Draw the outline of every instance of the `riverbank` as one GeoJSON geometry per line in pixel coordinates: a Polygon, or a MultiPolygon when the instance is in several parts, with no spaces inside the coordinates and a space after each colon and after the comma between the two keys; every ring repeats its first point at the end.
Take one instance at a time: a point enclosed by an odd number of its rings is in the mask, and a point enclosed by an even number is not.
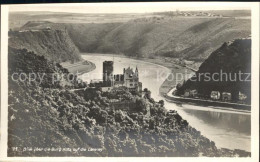
{"type": "Polygon", "coordinates": [[[85,60],[83,61],[82,61],[74,63],[64,62],[60,64],[65,68],[68,69],[69,72],[72,73],[78,73],[80,74],[87,73],[94,70],[96,67],[97,66],[93,63],[89,61],[85,60]]]}
{"type": "Polygon", "coordinates": [[[204,107],[211,106],[218,107],[218,109],[226,110],[230,110],[239,112],[250,113],[251,111],[251,105],[242,104],[234,103],[225,102],[209,100],[201,99],[192,98],[177,96],[173,95],[173,93],[176,89],[177,88],[172,88],[164,97],[172,101],[180,104],[183,103],[187,103],[195,105],[201,105],[206,106],[204,107]]]}

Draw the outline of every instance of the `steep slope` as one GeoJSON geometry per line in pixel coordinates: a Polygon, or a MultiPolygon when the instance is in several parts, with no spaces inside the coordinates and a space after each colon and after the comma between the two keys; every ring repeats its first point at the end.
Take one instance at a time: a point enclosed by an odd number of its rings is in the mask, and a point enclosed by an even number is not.
{"type": "Polygon", "coordinates": [[[163,42],[167,41],[169,37],[174,37],[185,30],[194,25],[207,20],[208,19],[195,19],[187,21],[185,19],[179,18],[169,19],[171,18],[160,18],[154,17],[152,18],[146,18],[133,20],[121,25],[105,36],[99,47],[97,51],[104,52],[109,51],[109,53],[122,53],[131,56],[143,57],[147,57],[153,55],[156,51],[156,47],[160,45],[163,42]]]}
{"type": "MultiPolygon", "coordinates": [[[[71,40],[66,30],[54,30],[47,28],[43,29],[27,30],[11,31],[9,32],[9,36],[8,45],[13,48],[22,49],[27,49],[28,51],[32,51],[39,55],[41,55],[50,60],[52,60],[58,62],[70,61],[73,62],[81,60],[78,49],[77,48],[71,40]]],[[[27,24],[34,28],[40,22],[32,24],[32,23],[27,24]]]]}
{"type": "Polygon", "coordinates": [[[183,57],[187,59],[195,59],[202,60],[206,58],[211,53],[219,47],[223,43],[235,39],[247,37],[251,34],[250,29],[250,21],[243,19],[239,20],[235,19],[227,19],[220,18],[216,19],[212,19],[208,21],[195,25],[181,33],[177,37],[173,37],[159,47],[157,48],[158,52],[170,57],[183,57]]]}
{"type": "Polygon", "coordinates": [[[105,36],[117,27],[120,26],[121,23],[112,23],[96,24],[92,23],[94,24],[62,24],[68,31],[71,38],[80,51],[85,52],[93,53],[97,52],[100,45],[100,42],[102,42],[104,36],[105,36]]]}
{"type": "Polygon", "coordinates": [[[45,28],[49,26],[53,28],[66,29],[68,32],[72,40],[81,52],[100,53],[114,53],[140,57],[161,56],[184,58],[190,60],[194,60],[203,61],[215,50],[223,43],[234,39],[246,37],[251,34],[251,28],[250,19],[220,18],[210,18],[206,17],[202,18],[191,17],[168,17],[170,16],[159,17],[153,16],[155,17],[135,19],[124,23],[95,23],[91,24],[53,23],[39,23],[37,27],[34,21],[32,26],[29,22],[21,29],[30,29],[45,28]]]}
{"type": "Polygon", "coordinates": [[[196,73],[196,75],[186,82],[184,84],[178,91],[182,93],[186,89],[197,89],[199,93],[203,96],[210,96],[211,91],[230,92],[232,96],[232,100],[236,102],[238,100],[238,96],[239,92],[244,93],[247,97],[246,101],[249,105],[251,102],[251,39],[250,38],[246,39],[238,39],[231,42],[225,43],[219,48],[212,53],[201,65],[196,73]]]}
{"type": "Polygon", "coordinates": [[[117,27],[121,25],[123,23],[110,23],[98,24],[92,23],[88,24],[82,23],[74,23],[76,24],[68,23],[59,23],[45,22],[45,23],[37,21],[30,21],[25,24],[25,25],[21,27],[21,30],[39,30],[47,28],[51,28],[54,30],[64,30],[68,31],[68,33],[71,39],[75,44],[81,52],[97,52],[97,48],[99,47],[101,42],[106,35],[117,27]]]}

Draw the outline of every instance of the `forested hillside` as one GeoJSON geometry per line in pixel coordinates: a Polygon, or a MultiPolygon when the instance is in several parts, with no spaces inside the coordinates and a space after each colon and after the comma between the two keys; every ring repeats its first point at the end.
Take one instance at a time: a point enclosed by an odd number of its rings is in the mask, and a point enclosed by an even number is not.
{"type": "Polygon", "coordinates": [[[60,81],[55,84],[51,83],[51,78],[54,73],[65,74],[65,78],[64,82],[68,82],[67,71],[58,64],[49,61],[42,56],[39,56],[31,52],[9,48],[8,67],[8,131],[8,156],[250,156],[250,153],[239,150],[228,150],[217,149],[214,142],[201,135],[199,131],[191,127],[187,121],[182,119],[180,115],[175,111],[166,112],[163,101],[156,102],[148,95],[144,97],[132,94],[127,91],[117,91],[109,93],[103,93],[97,89],[92,88],[76,92],[73,91],[77,83],[71,82],[71,86],[64,86],[60,81]],[[17,78],[13,79],[11,74],[45,73],[46,75],[41,82],[39,79],[32,83],[27,80],[22,80],[17,78]],[[132,111],[116,110],[110,100],[119,98],[135,107],[132,111]],[[100,148],[102,151],[88,151],[89,148],[100,148]],[[80,150],[68,151],[74,148],[81,148],[80,150]],[[29,151],[30,149],[34,150],[38,147],[37,151],[29,151]]]}

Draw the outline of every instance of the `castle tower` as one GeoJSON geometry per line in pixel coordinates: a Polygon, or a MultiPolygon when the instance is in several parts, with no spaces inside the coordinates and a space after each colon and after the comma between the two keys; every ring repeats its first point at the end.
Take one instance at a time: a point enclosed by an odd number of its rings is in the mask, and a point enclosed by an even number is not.
{"type": "Polygon", "coordinates": [[[113,81],[113,61],[104,61],[103,64],[103,82],[108,85],[111,85],[112,87],[113,81]]]}

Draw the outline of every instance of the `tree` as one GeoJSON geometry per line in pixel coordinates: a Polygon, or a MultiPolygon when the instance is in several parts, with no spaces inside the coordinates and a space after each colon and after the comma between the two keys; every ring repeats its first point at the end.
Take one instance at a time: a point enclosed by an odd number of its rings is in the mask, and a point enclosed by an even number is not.
{"type": "Polygon", "coordinates": [[[145,92],[144,97],[144,98],[151,99],[151,91],[147,90],[147,92],[145,92]]]}
{"type": "Polygon", "coordinates": [[[164,107],[164,100],[160,100],[159,103],[161,106],[162,107],[164,107]]]}
{"type": "Polygon", "coordinates": [[[139,111],[144,113],[145,114],[146,114],[148,110],[147,109],[147,104],[145,99],[141,98],[140,98],[136,100],[136,109],[139,111]]]}

